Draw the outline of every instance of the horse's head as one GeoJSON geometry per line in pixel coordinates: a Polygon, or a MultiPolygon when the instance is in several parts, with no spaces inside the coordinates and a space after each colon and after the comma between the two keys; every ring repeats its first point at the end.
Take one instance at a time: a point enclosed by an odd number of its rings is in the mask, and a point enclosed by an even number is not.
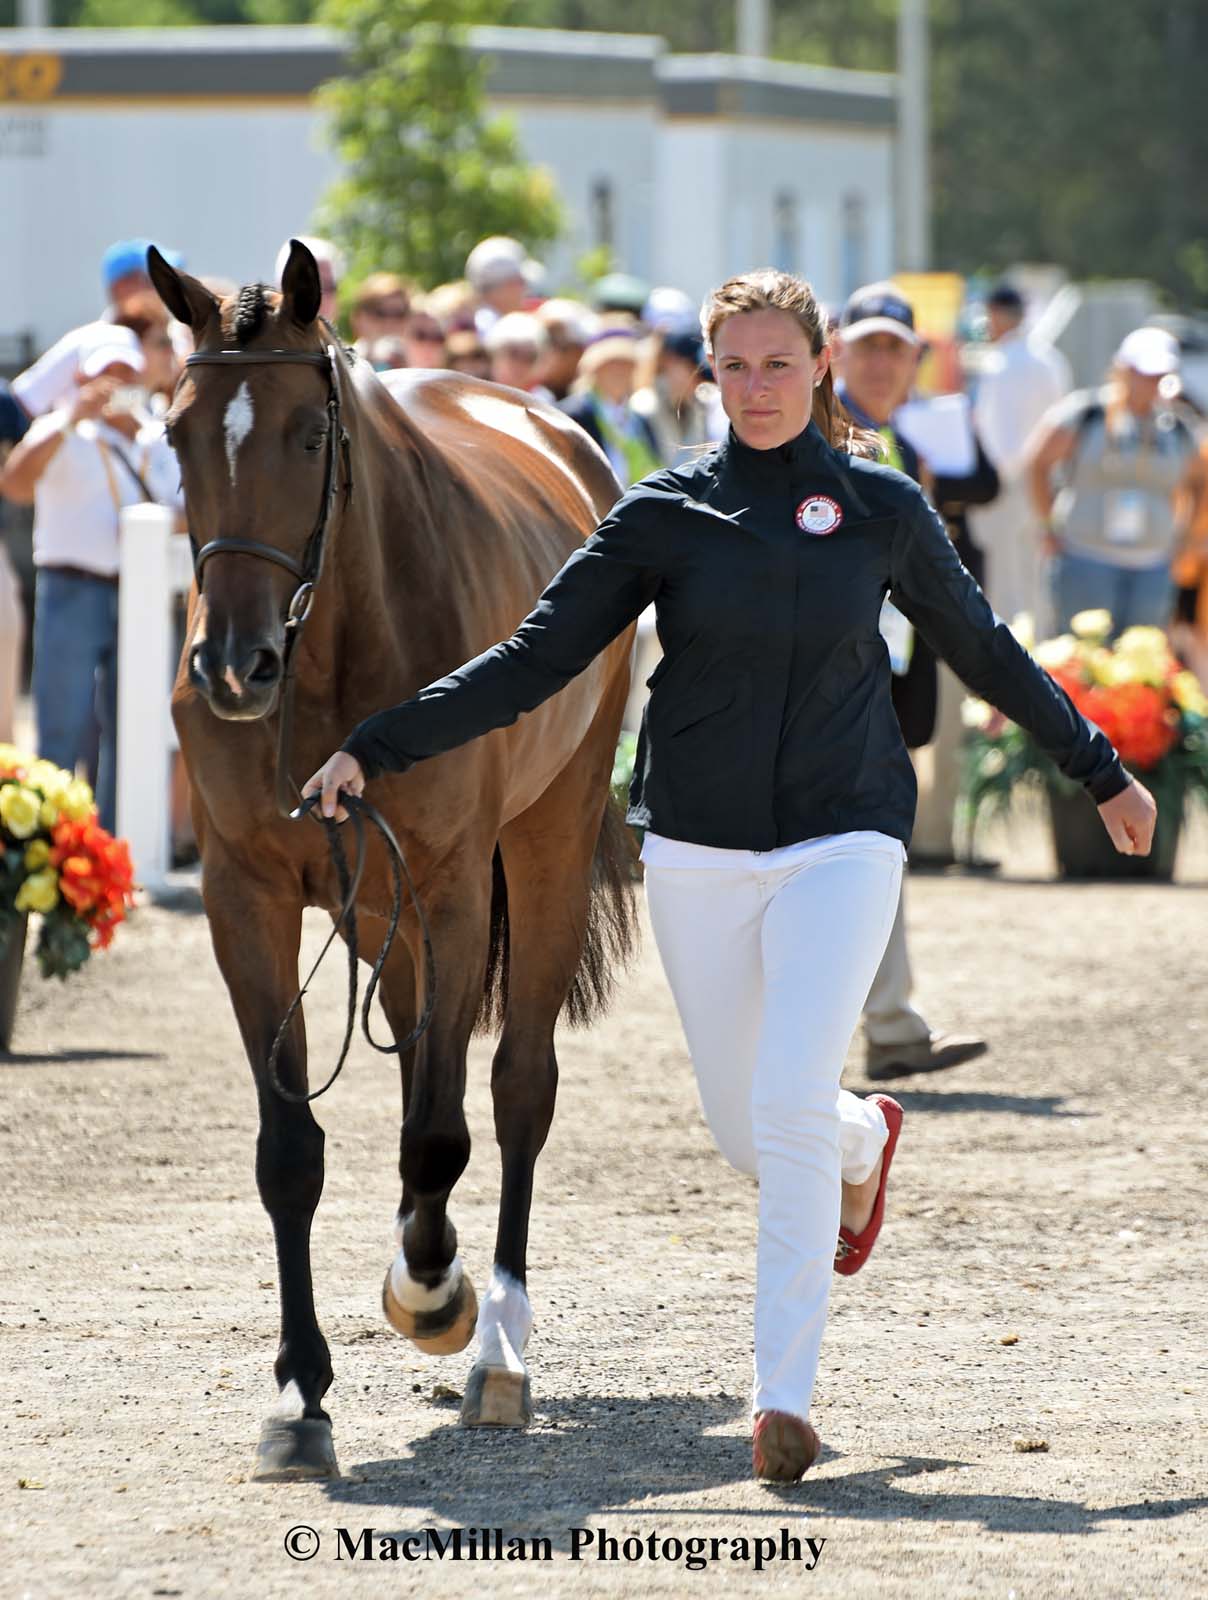
{"type": "Polygon", "coordinates": [[[272,712],[285,664],[287,630],[308,603],[308,582],[314,582],[339,469],[337,377],[324,352],[334,336],[318,318],[322,287],[313,254],[295,239],[283,273],[280,293],[254,284],[221,301],[199,281],[171,267],[153,247],[148,265],[156,290],[172,314],[192,328],[196,344],[166,421],[180,464],[200,598],[188,659],[189,678],[219,717],[252,721],[272,712]]]}

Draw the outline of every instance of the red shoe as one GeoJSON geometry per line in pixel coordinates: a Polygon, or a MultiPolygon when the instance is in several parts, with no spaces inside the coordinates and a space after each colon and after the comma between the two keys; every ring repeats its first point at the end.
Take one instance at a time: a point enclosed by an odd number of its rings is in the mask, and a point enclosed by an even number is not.
{"type": "Polygon", "coordinates": [[[879,1185],[871,1217],[865,1228],[857,1235],[841,1225],[834,1263],[834,1271],[843,1275],[853,1275],[864,1265],[872,1251],[880,1231],[883,1220],[886,1184],[903,1119],[903,1108],[888,1095],[876,1094],[868,1097],[882,1109],[888,1129],[888,1137],[883,1150],[879,1185]]]}
{"type": "Polygon", "coordinates": [[[762,1411],[755,1417],[752,1442],[752,1472],[755,1479],[785,1482],[797,1482],[817,1459],[821,1451],[821,1439],[811,1424],[794,1415],[780,1411],[762,1411]]]}

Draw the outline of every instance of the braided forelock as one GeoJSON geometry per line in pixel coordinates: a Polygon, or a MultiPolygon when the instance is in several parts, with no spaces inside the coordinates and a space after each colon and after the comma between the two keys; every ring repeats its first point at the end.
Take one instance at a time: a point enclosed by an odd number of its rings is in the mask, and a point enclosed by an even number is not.
{"type": "Polygon", "coordinates": [[[240,346],[244,346],[261,332],[270,309],[267,297],[273,290],[262,282],[241,287],[229,315],[227,334],[240,346]]]}

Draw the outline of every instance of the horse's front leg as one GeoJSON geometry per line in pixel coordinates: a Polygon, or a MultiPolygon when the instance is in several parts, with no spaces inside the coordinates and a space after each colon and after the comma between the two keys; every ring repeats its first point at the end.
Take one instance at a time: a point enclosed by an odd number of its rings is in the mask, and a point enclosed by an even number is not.
{"type": "MultiPolygon", "coordinates": [[[[457,1234],[448,1215],[448,1199],[469,1158],[470,1140],[463,1107],[467,1047],[482,994],[487,954],[490,869],[484,875],[451,874],[441,899],[427,906],[435,955],[438,1001],[430,1026],[409,1061],[403,1061],[404,1113],[400,1142],[400,1175],[404,1186],[397,1219],[398,1253],[383,1284],[383,1307],[390,1324],[428,1354],[440,1355],[460,1352],[473,1336],[477,1314],[477,1297],[457,1253],[457,1234]]],[[[395,1038],[404,1038],[414,1024],[417,999],[422,1003],[422,977],[417,998],[414,968],[400,961],[383,974],[382,1001],[395,1038]]]]}
{"type": "MultiPolygon", "coordinates": [[[[318,1324],[314,1306],[310,1254],[311,1221],[323,1189],[325,1135],[308,1107],[283,1099],[270,1081],[267,1066],[274,1038],[297,988],[302,906],[295,884],[283,882],[278,895],[268,886],[250,881],[245,871],[214,869],[206,861],[205,898],[217,960],[226,982],[256,1083],[260,1119],[256,1153],[256,1176],[260,1196],[272,1223],[277,1255],[281,1318],[279,1347],[274,1369],[281,1398],[263,1425],[252,1477],[260,1482],[338,1476],[330,1420],[321,1403],[333,1377],[329,1349],[318,1324]]],[[[300,1011],[289,1029],[278,1058],[277,1078],[288,1091],[304,1092],[307,1084],[305,1031],[300,1011]]]]}

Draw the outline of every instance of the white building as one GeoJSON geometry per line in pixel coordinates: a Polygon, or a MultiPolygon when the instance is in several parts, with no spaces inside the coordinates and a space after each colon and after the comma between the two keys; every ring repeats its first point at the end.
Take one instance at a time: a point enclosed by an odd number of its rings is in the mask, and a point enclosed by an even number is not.
{"type": "MultiPolygon", "coordinates": [[[[526,156],[552,170],[566,210],[568,233],[547,256],[552,288],[572,284],[574,261],[593,245],[611,244],[620,266],[653,283],[674,283],[697,297],[732,272],[767,263],[802,272],[828,303],[893,269],[896,90],[894,77],[720,56],[670,56],[655,37],[480,28],[472,46],[490,60],[489,103],[513,119],[526,156]]],[[[96,313],[101,300],[97,264],[104,249],[119,237],[148,236],[185,253],[190,269],[246,282],[270,276],[278,246],[291,234],[310,230],[316,202],[338,169],[313,100],[314,89],[343,68],[340,37],[319,27],[5,31],[0,42],[0,346],[1,364],[19,335],[36,348],[96,313]]]]}

